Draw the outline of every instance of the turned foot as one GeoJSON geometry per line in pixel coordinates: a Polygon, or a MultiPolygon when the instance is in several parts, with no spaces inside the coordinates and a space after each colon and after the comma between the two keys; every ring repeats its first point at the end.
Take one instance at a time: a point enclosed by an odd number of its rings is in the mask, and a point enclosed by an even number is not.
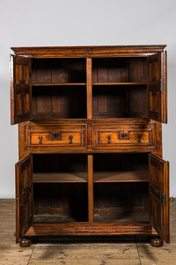
{"type": "Polygon", "coordinates": [[[156,239],[151,239],[151,245],[155,247],[159,247],[163,246],[163,240],[158,238],[154,238],[156,239]]]}
{"type": "Polygon", "coordinates": [[[23,238],[20,243],[20,246],[23,247],[29,247],[31,244],[31,240],[28,238],[23,238]]]}

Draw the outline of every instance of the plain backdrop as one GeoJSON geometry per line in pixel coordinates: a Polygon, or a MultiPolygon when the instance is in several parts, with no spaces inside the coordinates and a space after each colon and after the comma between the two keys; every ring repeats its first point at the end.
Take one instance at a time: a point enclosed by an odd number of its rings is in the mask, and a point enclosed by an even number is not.
{"type": "Polygon", "coordinates": [[[167,44],[168,58],[168,124],[163,126],[163,159],[170,161],[170,196],[176,197],[176,124],[175,113],[176,115],[176,90],[175,86],[176,74],[176,0],[120,0],[53,0],[0,0],[0,198],[14,198],[15,194],[15,169],[14,165],[18,160],[18,125],[10,126],[10,119],[9,67],[9,54],[12,52],[9,47],[34,46],[61,46],[104,45],[114,45],[167,44]]]}

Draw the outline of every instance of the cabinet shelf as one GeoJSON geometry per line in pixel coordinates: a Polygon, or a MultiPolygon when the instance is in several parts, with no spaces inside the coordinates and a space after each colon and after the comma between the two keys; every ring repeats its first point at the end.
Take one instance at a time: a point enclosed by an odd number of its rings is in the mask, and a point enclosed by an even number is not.
{"type": "Polygon", "coordinates": [[[33,173],[33,183],[87,183],[87,172],[76,172],[72,173],[68,172],[69,173],[33,173]]]}
{"type": "Polygon", "coordinates": [[[102,172],[100,171],[94,172],[94,183],[105,183],[128,182],[148,182],[149,178],[147,169],[146,171],[106,171],[102,172]]]}
{"type": "Polygon", "coordinates": [[[113,85],[111,86],[116,85],[125,85],[123,86],[127,85],[129,86],[138,85],[147,85],[147,82],[105,82],[101,83],[97,82],[99,83],[92,83],[93,86],[106,86],[113,85]]]}
{"type": "Polygon", "coordinates": [[[84,86],[87,84],[85,83],[33,83],[32,86],[84,86]]]}

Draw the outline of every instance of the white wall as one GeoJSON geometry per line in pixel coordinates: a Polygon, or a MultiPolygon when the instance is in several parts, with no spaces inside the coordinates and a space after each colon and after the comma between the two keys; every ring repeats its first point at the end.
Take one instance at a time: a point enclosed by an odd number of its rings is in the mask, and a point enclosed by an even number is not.
{"type": "Polygon", "coordinates": [[[170,161],[171,191],[171,196],[176,197],[176,139],[175,135],[176,129],[176,93],[175,88],[176,68],[176,0],[128,0],[73,0],[32,0],[28,1],[24,0],[0,0],[0,127],[0,198],[13,198],[15,194],[15,179],[14,164],[18,159],[17,132],[17,125],[10,127],[9,78],[9,71],[8,66],[10,47],[17,46],[41,46],[100,45],[167,44],[168,56],[168,111],[169,117],[167,125],[163,125],[163,158],[170,161]]]}

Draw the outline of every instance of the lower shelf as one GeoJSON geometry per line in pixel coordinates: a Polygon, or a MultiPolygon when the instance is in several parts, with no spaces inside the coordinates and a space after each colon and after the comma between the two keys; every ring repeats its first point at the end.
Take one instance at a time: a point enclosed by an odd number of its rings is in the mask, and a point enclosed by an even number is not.
{"type": "Polygon", "coordinates": [[[34,223],[29,229],[26,234],[26,236],[59,236],[64,235],[71,236],[78,235],[76,236],[87,235],[93,235],[97,236],[102,235],[152,235],[157,235],[156,231],[151,227],[149,223],[126,222],[122,224],[123,223],[113,223],[99,222],[95,223],[81,222],[80,223],[76,222],[72,222],[68,223],[34,223]]]}

